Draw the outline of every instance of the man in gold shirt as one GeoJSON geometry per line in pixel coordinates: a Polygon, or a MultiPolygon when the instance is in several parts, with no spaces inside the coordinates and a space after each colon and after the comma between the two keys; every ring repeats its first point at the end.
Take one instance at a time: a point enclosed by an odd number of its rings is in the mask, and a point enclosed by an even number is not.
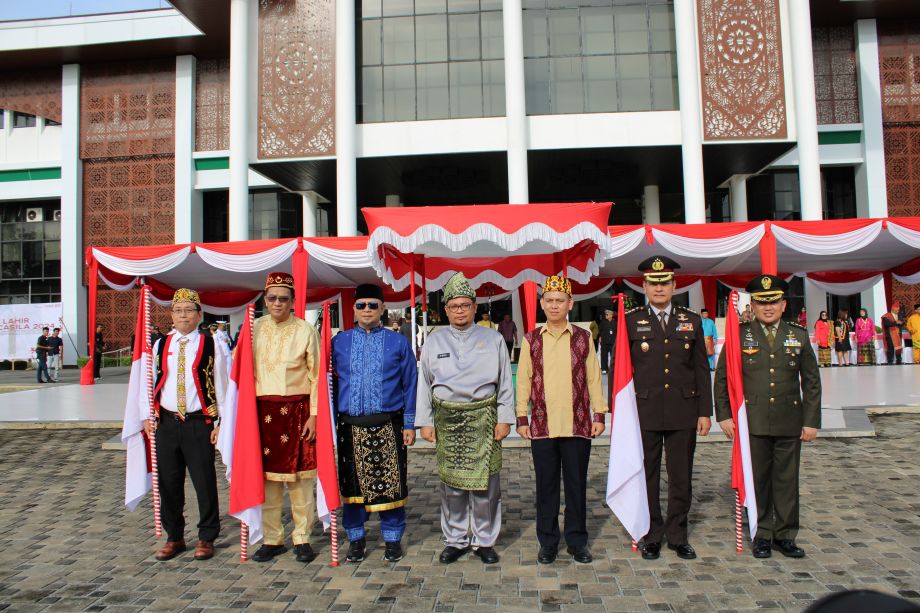
{"type": "Polygon", "coordinates": [[[586,513],[586,481],[592,439],[604,431],[607,405],[603,397],[600,366],[588,331],[570,324],[567,317],[573,306],[570,282],[565,277],[551,276],[544,283],[541,305],[547,320],[546,324],[526,334],[522,343],[517,374],[516,393],[517,432],[523,439],[530,439],[536,479],[537,535],[540,546],[537,561],[542,564],[550,564],[556,559],[560,534],[558,522],[560,499],[560,468],[565,487],[565,538],[568,551],[578,563],[590,563],[593,559],[587,544],[586,513]]]}
{"type": "Polygon", "coordinates": [[[268,275],[264,295],[267,314],[255,321],[253,332],[254,369],[265,487],[265,500],[262,510],[264,544],[253,556],[253,561],[264,562],[286,551],[284,531],[281,520],[284,484],[287,484],[293,522],[292,538],[296,560],[309,563],[316,557],[309,543],[311,529],[316,517],[314,494],[316,471],[315,440],[319,359],[318,333],[307,322],[291,314],[294,298],[294,281],[290,273],[274,272],[268,275]]]}

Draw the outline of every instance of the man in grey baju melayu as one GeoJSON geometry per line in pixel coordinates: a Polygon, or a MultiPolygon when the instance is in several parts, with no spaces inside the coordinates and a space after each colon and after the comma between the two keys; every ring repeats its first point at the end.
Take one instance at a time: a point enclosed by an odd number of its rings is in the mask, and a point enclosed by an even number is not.
{"type": "Polygon", "coordinates": [[[456,273],[443,289],[445,309],[450,326],[430,333],[421,352],[415,424],[421,427],[421,437],[435,444],[439,477],[441,481],[441,524],[446,546],[439,558],[445,565],[454,562],[471,549],[486,564],[498,563],[499,557],[494,548],[501,527],[501,495],[499,475],[501,468],[501,440],[507,436],[515,419],[510,358],[503,338],[498,332],[474,324],[475,293],[462,273],[456,273]]]}

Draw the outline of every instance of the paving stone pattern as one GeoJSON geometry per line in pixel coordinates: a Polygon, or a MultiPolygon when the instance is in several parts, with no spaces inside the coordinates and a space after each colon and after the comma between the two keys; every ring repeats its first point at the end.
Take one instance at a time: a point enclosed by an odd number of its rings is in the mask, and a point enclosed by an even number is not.
{"type": "MultiPolygon", "coordinates": [[[[329,566],[329,538],[316,529],[313,541],[321,556],[309,565],[298,564],[290,552],[268,564],[238,563],[238,522],[225,516],[215,559],[197,563],[189,552],[167,563],[155,562],[150,499],[135,513],[125,512],[122,502],[124,454],[99,449],[112,431],[2,431],[0,441],[0,608],[12,611],[240,611],[342,611],[475,613],[479,611],[728,611],[758,609],[801,610],[828,592],[854,588],[873,588],[920,601],[920,500],[915,492],[919,480],[920,416],[895,415],[875,418],[879,438],[820,440],[803,452],[803,529],[797,542],[809,553],[803,561],[775,557],[762,561],[734,552],[732,522],[733,495],[728,486],[729,445],[725,443],[698,446],[691,537],[700,558],[686,563],[665,548],[659,561],[645,561],[630,551],[629,540],[603,502],[608,448],[595,448],[590,466],[589,523],[594,564],[577,566],[564,551],[553,566],[536,565],[534,486],[529,449],[506,450],[503,474],[504,526],[497,548],[503,560],[488,567],[471,555],[448,567],[437,562],[441,544],[433,452],[410,453],[411,497],[405,559],[395,564],[385,563],[376,520],[370,524],[369,558],[359,565],[329,566]]],[[[197,513],[192,489],[188,539],[194,541],[197,513]]],[[[222,501],[227,501],[227,487],[221,486],[222,501]]]]}

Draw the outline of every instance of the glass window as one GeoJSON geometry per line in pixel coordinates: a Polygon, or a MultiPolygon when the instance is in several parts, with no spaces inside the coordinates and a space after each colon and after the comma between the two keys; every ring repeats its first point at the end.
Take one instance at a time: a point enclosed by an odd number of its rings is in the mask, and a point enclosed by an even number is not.
{"type": "Polygon", "coordinates": [[[678,100],[676,58],[672,53],[650,54],[651,81],[652,89],[652,110],[667,110],[676,108],[678,100]]]}
{"type": "Polygon", "coordinates": [[[649,49],[649,35],[646,5],[632,5],[614,7],[615,43],[617,53],[646,53],[649,49]]]}
{"type": "Polygon", "coordinates": [[[2,226],[2,233],[0,233],[0,237],[3,240],[20,240],[22,237],[22,224],[13,222],[15,223],[4,223],[2,226]]]}
{"type": "Polygon", "coordinates": [[[28,221],[21,224],[21,236],[23,240],[39,240],[43,238],[43,223],[40,221],[28,221]]]}
{"type": "Polygon", "coordinates": [[[524,11],[523,16],[524,58],[533,57],[543,57],[548,55],[548,40],[547,19],[545,11],[524,11]]]}
{"type": "Polygon", "coordinates": [[[378,65],[382,62],[381,43],[381,20],[364,20],[362,24],[361,53],[363,65],[378,65]]]}
{"type": "Polygon", "coordinates": [[[39,241],[22,242],[22,274],[23,278],[41,278],[43,274],[43,243],[39,241]]]}
{"type": "Polygon", "coordinates": [[[416,17],[416,61],[420,63],[425,62],[443,62],[447,60],[447,43],[448,39],[447,26],[447,16],[442,14],[416,17]]]}
{"type": "Polygon", "coordinates": [[[45,239],[61,239],[60,221],[44,221],[44,235],[45,239]]]}
{"type": "Polygon", "coordinates": [[[500,116],[505,115],[505,91],[504,68],[503,60],[483,62],[483,116],[500,116]]]}
{"type": "Polygon", "coordinates": [[[450,79],[451,83],[450,94],[451,118],[482,117],[482,83],[481,64],[477,62],[463,62],[461,63],[451,63],[450,68],[450,79]]]}
{"type": "Polygon", "coordinates": [[[19,279],[22,277],[21,270],[21,243],[17,242],[11,243],[3,243],[0,249],[0,260],[2,260],[2,275],[3,279],[19,279]]]}
{"type": "Polygon", "coordinates": [[[462,15],[450,15],[449,20],[449,44],[451,60],[472,60],[480,58],[479,14],[464,14],[462,15]]]}
{"type": "Polygon", "coordinates": [[[381,16],[381,0],[362,0],[361,5],[361,18],[377,17],[381,16]]]}
{"type": "Polygon", "coordinates": [[[412,120],[416,118],[415,97],[415,65],[405,66],[385,66],[383,73],[383,90],[384,120],[389,121],[401,121],[412,120]]]}
{"type": "Polygon", "coordinates": [[[584,73],[586,97],[586,112],[612,112],[618,110],[618,102],[615,56],[584,57],[584,73]]]}
{"type": "Polygon", "coordinates": [[[383,121],[383,87],[382,68],[378,67],[362,68],[362,85],[361,120],[366,123],[379,122],[383,121]]]}
{"type": "Polygon", "coordinates": [[[414,51],[415,46],[414,17],[400,17],[383,19],[383,59],[385,64],[406,64],[415,62],[414,51]]]}
{"type": "Polygon", "coordinates": [[[619,84],[619,111],[636,111],[649,110],[651,106],[651,96],[649,60],[649,55],[622,55],[617,57],[617,73],[619,84]]]}
{"type": "Polygon", "coordinates": [[[586,8],[581,11],[581,18],[584,50],[584,55],[609,54],[614,52],[614,33],[612,7],[601,7],[599,8],[586,8]]]}
{"type": "Polygon", "coordinates": [[[446,10],[446,0],[416,0],[415,5],[415,14],[440,13],[444,13],[446,10]]]}
{"type": "Polygon", "coordinates": [[[676,51],[674,15],[671,5],[656,5],[654,6],[649,6],[649,18],[650,50],[654,52],[665,51],[676,51]]]}
{"type": "Polygon", "coordinates": [[[556,56],[575,55],[580,53],[580,39],[578,9],[548,10],[549,23],[550,56],[556,56]]]}
{"type": "Polygon", "coordinates": [[[549,97],[549,61],[547,57],[537,59],[525,59],[525,96],[527,113],[533,115],[547,114],[551,113],[549,97]]]}
{"type": "Polygon", "coordinates": [[[425,64],[417,66],[418,108],[418,119],[444,119],[450,117],[449,110],[450,106],[448,80],[448,64],[443,62],[438,64],[425,64]]]}
{"type": "Polygon", "coordinates": [[[60,241],[44,241],[44,277],[60,277],[60,261],[61,257],[60,246],[60,241]]]}
{"type": "Polygon", "coordinates": [[[554,113],[584,113],[584,98],[582,72],[582,57],[551,59],[551,102],[554,113]]]}
{"type": "Polygon", "coordinates": [[[251,222],[251,239],[256,240],[278,238],[279,225],[277,196],[276,192],[259,192],[250,194],[251,208],[250,218],[251,222]]]}
{"type": "Polygon", "coordinates": [[[448,0],[448,11],[452,13],[463,12],[478,12],[480,8],[479,5],[479,0],[448,0]]]}
{"type": "Polygon", "coordinates": [[[36,117],[33,115],[23,113],[15,112],[14,111],[12,121],[12,127],[15,128],[36,127],[36,117]]]}
{"type": "Polygon", "coordinates": [[[412,15],[414,11],[413,0],[383,0],[382,4],[384,16],[395,16],[412,15]]]}
{"type": "Polygon", "coordinates": [[[481,16],[482,59],[499,59],[503,58],[503,27],[502,14],[499,12],[483,12],[481,16]]]}

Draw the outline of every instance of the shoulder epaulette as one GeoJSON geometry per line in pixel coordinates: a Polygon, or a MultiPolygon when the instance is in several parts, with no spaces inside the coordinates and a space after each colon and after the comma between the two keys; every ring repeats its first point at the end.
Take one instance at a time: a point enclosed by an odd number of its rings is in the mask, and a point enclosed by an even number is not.
{"type": "Polygon", "coordinates": [[[687,307],[676,305],[675,304],[675,308],[695,314],[699,314],[698,312],[694,310],[687,307]]]}
{"type": "Polygon", "coordinates": [[[807,330],[807,328],[796,322],[787,321],[786,323],[791,326],[797,328],[808,331],[807,330]]]}
{"type": "Polygon", "coordinates": [[[627,315],[638,311],[641,310],[645,309],[645,306],[639,306],[632,309],[631,309],[626,312],[627,315]]]}

